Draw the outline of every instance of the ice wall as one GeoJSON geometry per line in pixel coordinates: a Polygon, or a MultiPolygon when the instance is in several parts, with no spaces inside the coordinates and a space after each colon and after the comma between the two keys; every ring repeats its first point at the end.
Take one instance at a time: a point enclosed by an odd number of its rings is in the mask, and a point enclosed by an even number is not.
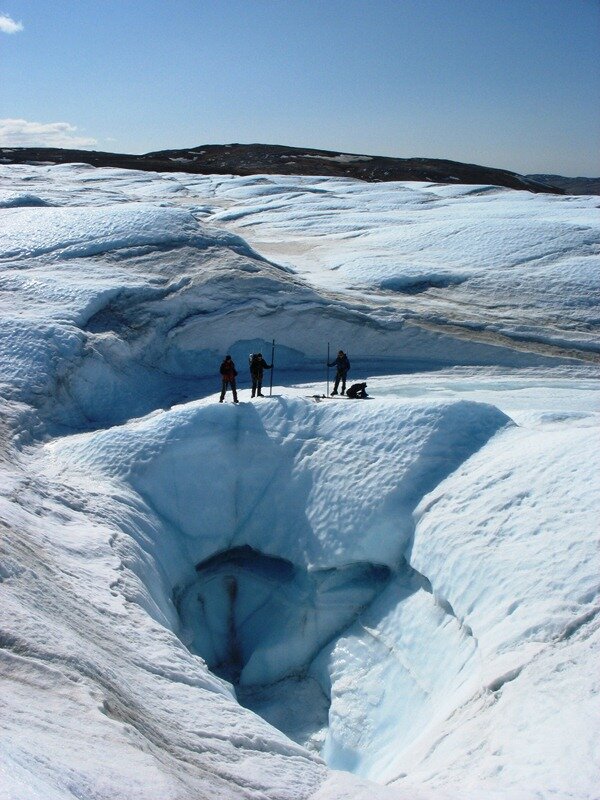
{"type": "MultiPolygon", "coordinates": [[[[412,239],[370,242],[375,221],[385,232],[398,223],[398,208],[410,215],[434,202],[429,191],[392,186],[366,196],[382,216],[365,219],[366,207],[357,207],[356,187],[347,182],[303,183],[299,192],[272,182],[228,180],[182,183],[180,178],[163,180],[147,174],[55,168],[50,170],[21,169],[24,194],[12,192],[3,211],[0,235],[0,288],[6,309],[1,322],[2,391],[17,399],[44,406],[44,416],[61,425],[97,427],[113,424],[183,400],[204,395],[226,351],[245,366],[248,352],[258,349],[268,352],[272,338],[277,340],[278,369],[297,371],[293,379],[321,377],[328,341],[348,342],[353,363],[365,373],[430,368],[453,364],[503,364],[515,366],[553,363],[547,356],[562,354],[531,350],[489,333],[482,335],[483,321],[459,331],[456,314],[435,297],[427,315],[416,295],[406,306],[376,293],[372,265],[361,253],[368,239],[376,263],[385,255],[385,282],[406,280],[406,257],[394,267],[388,254],[430,242],[433,229],[410,225],[412,239]],[[343,217],[347,230],[362,231],[357,253],[363,288],[340,291],[318,276],[339,276],[340,264],[314,251],[315,273],[304,269],[307,250],[290,265],[285,257],[270,261],[260,249],[272,235],[281,236],[282,248],[297,226],[299,238],[333,247],[339,257],[348,245],[339,226],[343,217]],[[248,216],[248,197],[260,205],[251,227],[238,230],[248,234],[264,230],[266,213],[274,226],[267,239],[252,236],[252,246],[234,230],[223,229],[231,218],[221,208],[232,203],[248,216]],[[283,201],[281,207],[260,206],[275,195],[283,201]],[[306,225],[297,219],[297,204],[307,209],[306,225]],[[284,230],[276,221],[285,213],[284,230]]],[[[587,244],[567,233],[563,245],[579,248],[586,282],[590,275],[587,244]]],[[[572,314],[587,313],[592,292],[584,281],[572,314]]],[[[502,197],[497,213],[505,214],[511,197],[523,225],[522,202],[510,195],[502,197]]],[[[507,277],[497,269],[486,275],[485,291],[507,277]]],[[[453,213],[450,200],[440,200],[439,213],[453,213]]],[[[532,252],[538,254],[540,234],[531,234],[532,252]]],[[[482,208],[474,199],[472,204],[482,214],[494,204],[490,198],[482,208]]],[[[439,287],[456,284],[451,274],[439,287]]],[[[477,276],[471,280],[475,303],[477,276]]],[[[551,297],[565,294],[560,285],[551,297]]],[[[529,292],[531,306],[539,301],[529,292]]],[[[540,290],[540,303],[549,293],[540,290]]],[[[423,275],[414,279],[425,287],[423,275]]],[[[476,246],[469,238],[468,251],[476,246]]]]}

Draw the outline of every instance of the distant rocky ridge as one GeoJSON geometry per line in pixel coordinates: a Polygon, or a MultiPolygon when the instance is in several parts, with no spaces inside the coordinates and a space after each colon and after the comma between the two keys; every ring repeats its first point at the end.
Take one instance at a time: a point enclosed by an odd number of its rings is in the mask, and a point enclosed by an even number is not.
{"type": "Polygon", "coordinates": [[[551,174],[531,174],[526,177],[537,182],[544,183],[562,189],[566,194],[583,195],[600,195],[600,178],[596,178],[576,177],[574,178],[551,174]]]}
{"type": "Polygon", "coordinates": [[[232,144],[228,145],[205,145],[189,149],[157,151],[139,155],[55,148],[0,148],[0,164],[37,163],[47,164],[86,163],[98,167],[111,167],[166,172],[182,172],[202,174],[224,174],[245,175],[264,174],[323,175],[354,178],[370,182],[393,181],[427,181],[440,183],[484,184],[547,193],[564,194],[563,189],[510,171],[446,160],[419,158],[397,158],[351,154],[332,151],[259,144],[232,144]]]}

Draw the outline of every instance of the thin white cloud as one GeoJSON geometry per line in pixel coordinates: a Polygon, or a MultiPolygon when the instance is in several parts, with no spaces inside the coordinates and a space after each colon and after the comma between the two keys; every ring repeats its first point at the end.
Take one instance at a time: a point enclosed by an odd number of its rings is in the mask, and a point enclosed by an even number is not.
{"type": "Polygon", "coordinates": [[[13,34],[19,32],[23,30],[23,24],[20,22],[15,22],[12,18],[5,14],[0,14],[0,32],[9,34],[13,34]]]}
{"type": "Polygon", "coordinates": [[[23,119],[0,119],[0,147],[51,147],[84,148],[93,146],[97,144],[97,139],[76,135],[77,128],[69,123],[63,122],[46,123],[30,122],[23,119]]]}

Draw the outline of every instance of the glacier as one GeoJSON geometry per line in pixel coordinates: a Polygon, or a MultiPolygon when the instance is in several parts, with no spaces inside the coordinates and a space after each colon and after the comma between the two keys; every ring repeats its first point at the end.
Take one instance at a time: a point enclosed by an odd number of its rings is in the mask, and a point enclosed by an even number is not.
{"type": "Polygon", "coordinates": [[[0,432],[0,564],[1,798],[87,798],[272,798],[276,800],[402,800],[594,798],[600,781],[598,656],[600,651],[598,324],[600,227],[596,197],[537,195],[500,188],[422,183],[375,184],[321,177],[166,175],[80,166],[0,166],[0,432]],[[368,381],[368,401],[325,400],[327,343],[350,353],[351,379],[368,381]],[[250,403],[246,364],[250,351],[268,352],[276,340],[273,396],[250,403]],[[238,364],[240,404],[218,404],[218,365],[227,351],[238,364]]]}

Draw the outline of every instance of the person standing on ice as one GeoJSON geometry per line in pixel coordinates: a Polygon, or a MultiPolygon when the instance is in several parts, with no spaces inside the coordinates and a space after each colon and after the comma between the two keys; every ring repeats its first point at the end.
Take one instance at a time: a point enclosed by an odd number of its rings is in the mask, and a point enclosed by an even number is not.
{"type": "Polygon", "coordinates": [[[271,369],[272,365],[267,364],[262,355],[262,353],[257,353],[250,356],[250,371],[252,382],[252,399],[256,396],[261,397],[265,397],[262,393],[262,382],[264,369],[271,369]]]}
{"type": "Polygon", "coordinates": [[[338,353],[337,358],[332,362],[327,365],[331,367],[336,365],[336,373],[333,391],[330,395],[334,396],[338,394],[338,387],[341,381],[342,386],[341,391],[341,395],[345,394],[346,382],[346,377],[350,367],[350,363],[348,357],[341,349],[338,353]]]}
{"type": "Polygon", "coordinates": [[[236,383],[235,379],[238,373],[235,368],[235,364],[232,360],[231,355],[226,355],[226,356],[220,367],[220,372],[222,379],[222,388],[219,402],[222,403],[224,400],[228,385],[230,386],[233,394],[233,402],[238,403],[236,383]]]}

